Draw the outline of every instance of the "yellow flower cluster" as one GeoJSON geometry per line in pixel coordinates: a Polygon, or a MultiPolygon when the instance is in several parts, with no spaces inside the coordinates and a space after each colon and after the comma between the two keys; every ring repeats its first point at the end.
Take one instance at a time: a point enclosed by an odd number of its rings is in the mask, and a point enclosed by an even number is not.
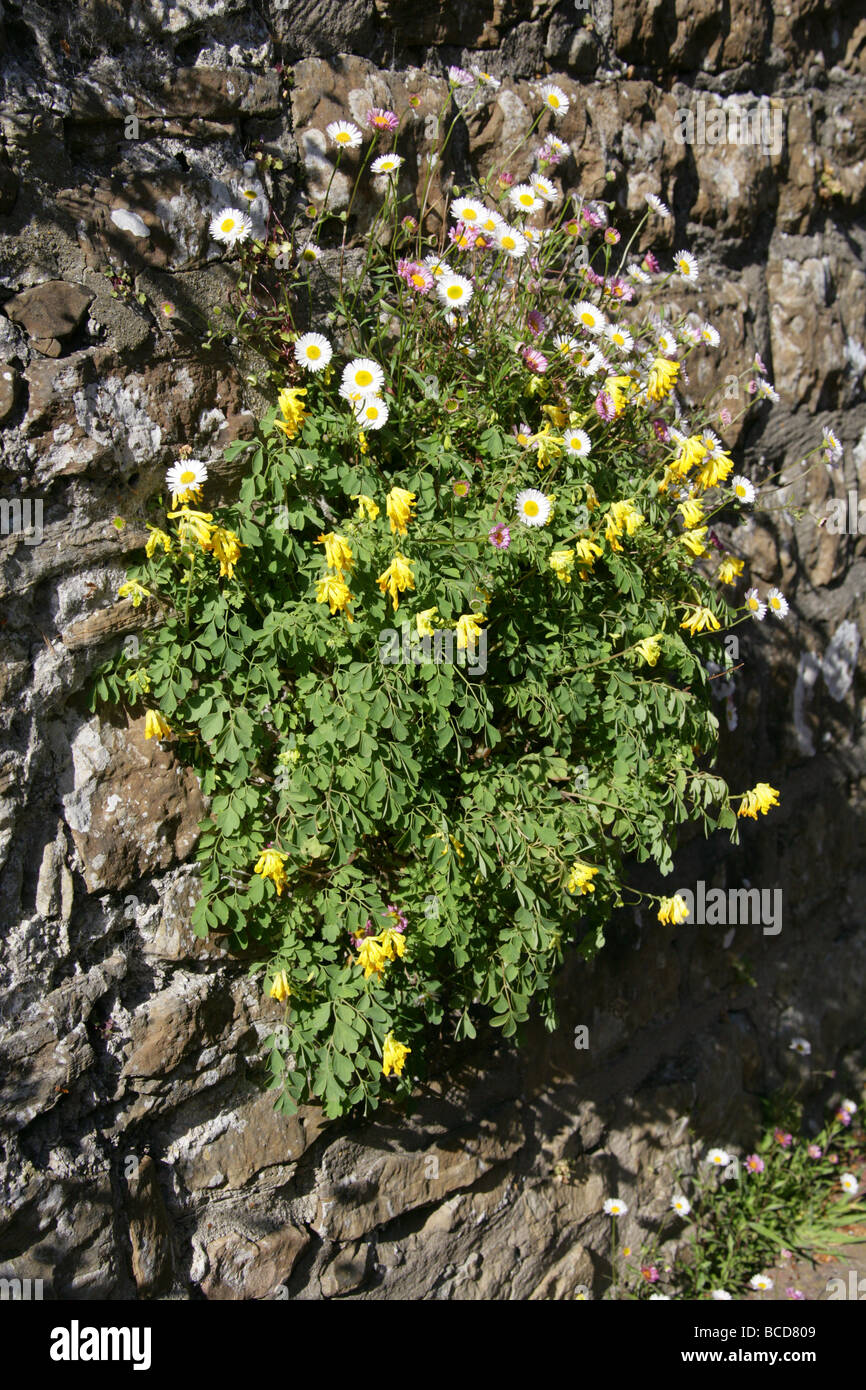
{"type": "Polygon", "coordinates": [[[656,402],[660,401],[673,390],[678,378],[680,368],[678,363],[662,357],[656,357],[652,364],[648,375],[647,396],[650,401],[656,402]]]}
{"type": "Polygon", "coordinates": [[[599,872],[598,868],[587,864],[581,860],[577,860],[571,868],[570,875],[566,885],[566,891],[573,895],[584,895],[595,891],[595,886],[592,880],[599,872]]]}
{"type": "Polygon", "coordinates": [[[382,1067],[382,1074],[386,1077],[390,1075],[392,1071],[398,1076],[402,1074],[406,1056],[410,1054],[411,1049],[394,1038],[393,1032],[389,1032],[384,1041],[382,1067]]]}
{"type": "Polygon", "coordinates": [[[271,879],[276,889],[278,896],[281,895],[286,883],[286,878],[284,866],[288,856],[272,848],[267,848],[261,852],[252,872],[259,875],[264,879],[271,879]]]}
{"type": "Polygon", "coordinates": [[[664,924],[678,925],[687,920],[689,916],[689,907],[683,898],[678,894],[673,897],[661,899],[658,914],[658,920],[664,924]]]}
{"type": "Polygon", "coordinates": [[[414,590],[415,586],[411,563],[401,552],[397,551],[391,563],[383,573],[379,575],[376,582],[383,594],[387,592],[391,599],[394,610],[398,609],[400,593],[410,590],[414,590]]]}
{"type": "Polygon", "coordinates": [[[282,418],[275,419],[275,426],[283,432],[289,440],[296,437],[308,416],[303,398],[307,393],[305,388],[284,388],[278,395],[278,407],[282,418]]]}
{"type": "Polygon", "coordinates": [[[202,551],[213,554],[219,562],[221,577],[233,578],[235,566],[240,556],[241,542],[234,532],[213,523],[213,514],[200,512],[183,505],[179,510],[167,513],[169,519],[178,519],[178,534],[182,547],[197,543],[202,551]]]}
{"type": "Polygon", "coordinates": [[[680,626],[690,631],[692,635],[705,631],[718,631],[720,627],[719,621],[709,608],[695,604],[687,614],[686,618],[681,622],[680,626]]]}
{"type": "Polygon", "coordinates": [[[643,522],[645,517],[638,511],[630,499],[612,502],[608,509],[605,521],[605,538],[615,552],[623,549],[618,539],[625,533],[631,538],[643,522]]]}
{"type": "Polygon", "coordinates": [[[392,928],[387,928],[377,935],[365,937],[359,945],[357,963],[363,967],[365,979],[373,975],[380,980],[386,964],[404,956],[406,948],[405,936],[392,928]]]}
{"type": "Polygon", "coordinates": [[[759,783],[751,790],[743,794],[742,801],[737,814],[741,817],[750,817],[756,820],[758,812],[766,815],[769,809],[779,805],[779,793],[768,784],[764,783],[759,783]]]}

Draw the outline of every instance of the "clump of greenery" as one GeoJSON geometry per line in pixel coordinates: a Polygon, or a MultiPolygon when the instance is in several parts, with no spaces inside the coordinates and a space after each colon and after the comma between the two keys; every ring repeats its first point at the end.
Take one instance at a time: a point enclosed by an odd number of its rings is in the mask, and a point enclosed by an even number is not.
{"type": "MultiPolygon", "coordinates": [[[[269,359],[282,389],[252,438],[226,450],[244,473],[236,502],[206,511],[207,468],[183,455],[169,472],[170,508],[120,593],[159,606],[160,624],[98,677],[95,697],[142,701],[151,737],[170,738],[213,800],[198,846],[202,890],[193,925],[255,955],[267,993],[285,1003],[285,1023],[271,1036],[271,1081],[282,1109],[320,1099],[329,1115],[410,1091],[436,1037],[473,1038],[482,1020],[512,1038],[536,1002],[549,1028],[556,1024],[550,986],[567,947],[597,952],[610,911],[625,900],[624,860],[652,861],[667,875],[679,825],[694,820],[708,833],[776,804],[766,783],[735,797],[712,767],[719,733],[705,662],[718,651],[721,628],[755,610],[729,607],[718,585],[736,585],[744,562],[713,551],[712,517],[750,497],[727,482],[734,462],[708,424],[731,421],[720,391],[687,422],[677,390],[690,353],[719,336],[709,325],[664,316],[664,285],[697,273],[685,251],[666,274],[651,257],[632,263],[603,205],[563,196],[551,178],[562,142],[547,135],[529,184],[502,179],[436,209],[427,195],[409,216],[399,192],[394,113],[371,112],[369,146],[354,125],[336,146],[382,199],[360,266],[347,258],[352,223],[323,207],[305,230],[273,225],[257,239],[243,210],[221,209],[210,226],[216,238],[241,249],[238,293],[221,318],[269,359]],[[339,258],[327,318],[302,334],[291,313],[324,246],[339,258]]],[[[681,899],[659,900],[662,921],[683,920],[681,899]]]]}

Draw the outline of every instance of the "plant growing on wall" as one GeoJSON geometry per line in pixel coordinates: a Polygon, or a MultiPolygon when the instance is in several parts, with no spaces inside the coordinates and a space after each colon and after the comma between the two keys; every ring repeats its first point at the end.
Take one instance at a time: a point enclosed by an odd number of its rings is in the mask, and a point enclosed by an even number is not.
{"type": "MultiPolygon", "coordinates": [[[[453,126],[444,107],[422,201],[409,212],[400,193],[397,115],[373,108],[366,133],[347,120],[327,127],[338,161],[357,161],[355,191],[371,181],[380,205],[359,259],[348,258],[348,219],[322,206],[300,231],[273,223],[258,239],[242,209],[219,209],[210,233],[240,253],[239,290],[213,332],[248,339],[270,365],[274,401],[253,437],[226,450],[244,469],[236,501],[217,507],[205,464],[182,453],[167,477],[170,502],[120,593],[160,605],[160,623],[98,677],[96,697],[141,701],[150,737],[171,740],[212,801],[198,846],[202,886],[193,926],[252,953],[267,993],[285,1004],[285,1021],[270,1037],[270,1081],[281,1109],[319,1099],[329,1115],[404,1093],[433,1066],[436,1038],[472,1039],[481,1021],[515,1036],[535,1001],[549,1027],[556,1025],[551,986],[566,949],[595,954],[612,908],[645,897],[627,886],[623,863],[631,857],[670,872],[678,825],[737,831],[738,817],[765,814],[778,796],[767,783],[734,795],[712,767],[719,734],[707,665],[731,624],[786,611],[779,591],[741,596],[743,561],[721,550],[712,525],[755,499],[711,425],[731,423],[719,392],[686,420],[678,392],[694,350],[719,343],[712,325],[664,314],[665,286],[697,277],[696,259],[682,250],[665,271],[651,254],[637,261],[623,244],[604,204],[564,195],[553,178],[567,147],[551,131],[525,184],[503,175],[440,204],[430,193],[434,171],[453,126]],[[330,306],[303,332],[291,316],[323,247],[334,264],[330,306]]],[[[565,92],[543,88],[539,120],[568,108],[565,92]]],[[[660,921],[683,920],[682,900],[657,899],[660,921]]],[[[773,392],[752,367],[747,404],[773,392]]],[[[490,80],[452,70],[451,90],[490,80]]],[[[653,196],[646,216],[670,215],[653,196]]]]}

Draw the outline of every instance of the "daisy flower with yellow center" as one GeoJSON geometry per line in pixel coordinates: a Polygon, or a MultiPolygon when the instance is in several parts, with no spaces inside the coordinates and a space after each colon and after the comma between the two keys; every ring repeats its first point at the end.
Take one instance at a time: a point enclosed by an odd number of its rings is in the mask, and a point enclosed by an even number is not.
{"type": "Polygon", "coordinates": [[[695,257],[688,251],[678,251],[674,257],[674,267],[676,272],[684,281],[696,281],[698,277],[698,263],[695,257]]]}
{"type": "Polygon", "coordinates": [[[342,149],[353,149],[359,147],[363,140],[362,132],[354,123],[345,121],[333,121],[326,126],[326,133],[333,143],[342,149]]]}
{"type": "Polygon", "coordinates": [[[557,119],[564,117],[569,110],[570,100],[563,90],[555,84],[547,84],[541,88],[541,97],[543,102],[554,114],[557,119]]]}
{"type": "Polygon", "coordinates": [[[628,352],[632,349],[634,340],[631,334],[625,329],[617,325],[609,324],[606,329],[606,336],[613,345],[624,352],[628,352]]]}
{"type": "Polygon", "coordinates": [[[524,525],[532,527],[540,527],[545,525],[549,519],[552,511],[552,505],[550,499],[536,489],[528,489],[519,492],[515,500],[515,510],[519,519],[524,525]]]}
{"type": "Polygon", "coordinates": [[[177,507],[180,503],[199,499],[202,488],[208,476],[206,465],[198,460],[186,459],[175,463],[167,470],[166,479],[172,495],[172,506],[177,507]]]}
{"type": "Polygon", "coordinates": [[[757,589],[753,587],[746,591],[745,598],[745,606],[748,613],[758,621],[763,621],[766,613],[766,605],[760,598],[757,589]]]}
{"type": "Polygon", "coordinates": [[[583,429],[569,429],[564,432],[563,440],[567,455],[574,457],[586,457],[591,453],[592,443],[590,436],[583,429]]]}
{"type": "Polygon", "coordinates": [[[374,359],[358,358],[352,360],[344,369],[340,384],[345,391],[355,393],[359,396],[380,396],[384,382],[384,370],[374,359]]]}
{"type": "Polygon", "coordinates": [[[530,184],[520,184],[510,189],[508,196],[513,207],[524,214],[530,214],[543,207],[543,201],[530,184]]]}
{"type": "Polygon", "coordinates": [[[518,230],[506,224],[497,229],[495,236],[496,246],[508,256],[515,259],[521,259],[526,253],[528,243],[526,237],[518,230]]]}
{"type": "Polygon", "coordinates": [[[472,282],[465,277],[449,271],[439,279],[436,286],[438,296],[445,305],[451,309],[468,306],[474,292],[472,282]]]}
{"type": "Polygon", "coordinates": [[[296,362],[306,370],[316,374],[327,367],[333,355],[333,349],[328,340],[322,335],[314,332],[310,332],[299,337],[294,345],[293,351],[296,362]]]}
{"type": "Polygon", "coordinates": [[[450,215],[456,222],[461,222],[468,227],[479,227],[487,215],[487,211],[483,204],[473,198],[458,198],[452,202],[450,209],[450,215]]]}
{"type": "Polygon", "coordinates": [[[211,238],[231,247],[248,240],[252,233],[253,226],[251,218],[245,211],[233,208],[224,208],[213,215],[210,224],[209,230],[211,238]]]}
{"type": "Polygon", "coordinates": [[[588,301],[578,301],[572,308],[572,313],[577,323],[587,331],[593,334],[600,334],[606,329],[608,322],[604,314],[588,301]]]}
{"type": "Polygon", "coordinates": [[[389,409],[387,403],[379,396],[366,396],[354,405],[356,419],[363,425],[365,430],[377,430],[383,427],[389,417],[389,409]]]}
{"type": "Polygon", "coordinates": [[[396,173],[404,162],[402,157],[393,153],[389,153],[378,157],[374,160],[370,167],[373,174],[390,175],[396,173]]]}

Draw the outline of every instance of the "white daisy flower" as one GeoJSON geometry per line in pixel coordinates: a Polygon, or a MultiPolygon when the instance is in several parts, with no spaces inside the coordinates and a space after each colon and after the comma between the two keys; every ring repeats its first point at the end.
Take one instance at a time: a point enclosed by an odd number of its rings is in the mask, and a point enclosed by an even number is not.
{"type": "Polygon", "coordinates": [[[540,245],[542,238],[542,234],[541,229],[525,226],[523,229],[523,234],[527,242],[533,245],[540,245]]]}
{"type": "Polygon", "coordinates": [[[510,188],[508,196],[510,201],[516,209],[526,214],[530,214],[543,206],[542,200],[530,184],[520,184],[510,188]]]}
{"type": "Polygon", "coordinates": [[[856,1103],[849,1099],[845,1099],[840,1103],[840,1108],[850,1115],[856,1114],[858,1110],[858,1107],[856,1103]]]}
{"type": "Polygon", "coordinates": [[[756,491],[752,483],[744,477],[737,475],[732,480],[732,487],[735,498],[739,501],[746,504],[751,504],[754,500],[756,495],[756,491]]]}
{"type": "Polygon", "coordinates": [[[578,350],[580,345],[577,339],[570,335],[556,334],[553,341],[555,349],[563,355],[568,355],[578,350]]]}
{"type": "Polygon", "coordinates": [[[372,163],[370,167],[373,174],[385,174],[389,175],[397,172],[404,161],[402,157],[394,153],[387,153],[376,158],[372,163]]]}
{"type": "Polygon", "coordinates": [[[753,587],[746,591],[745,598],[745,606],[749,613],[758,621],[763,621],[766,614],[766,604],[759,597],[758,590],[753,587]]]}
{"type": "Polygon", "coordinates": [[[757,381],[757,394],[760,399],[768,399],[775,403],[780,400],[779,394],[775,390],[771,383],[767,382],[764,378],[759,377],[757,381]]]}
{"type": "Polygon", "coordinates": [[[344,121],[333,121],[326,126],[326,133],[333,143],[341,148],[352,149],[359,147],[363,138],[361,130],[352,122],[344,121]]]}
{"type": "Polygon", "coordinates": [[[374,359],[358,358],[352,360],[344,369],[340,385],[347,391],[355,393],[359,396],[379,396],[384,383],[384,370],[374,359]]]}
{"type": "Polygon", "coordinates": [[[389,409],[387,404],[379,395],[369,395],[354,404],[355,416],[364,429],[378,430],[387,422],[389,415],[389,409]]]}
{"type": "Polygon", "coordinates": [[[828,462],[837,462],[843,457],[843,447],[832,429],[824,427],[822,431],[823,437],[823,445],[825,452],[825,456],[828,462]]]}
{"type": "Polygon", "coordinates": [[[518,494],[515,501],[515,509],[519,519],[525,525],[535,527],[544,526],[549,519],[552,509],[551,503],[547,497],[539,491],[534,489],[527,489],[518,494]]]}
{"type": "Polygon", "coordinates": [[[626,1214],[628,1210],[627,1204],[620,1199],[610,1198],[605,1200],[603,1207],[604,1213],[611,1216],[621,1216],[626,1214]]]}
{"type": "Polygon", "coordinates": [[[763,1274],[758,1273],[752,1276],[749,1281],[750,1287],[755,1290],[768,1290],[773,1288],[773,1281],[763,1274]]]}
{"type": "Polygon", "coordinates": [[[510,257],[517,259],[521,258],[525,255],[528,243],[525,235],[516,229],[504,224],[495,233],[496,246],[510,257]]]}
{"type": "Polygon", "coordinates": [[[310,372],[316,373],[324,369],[330,363],[333,353],[332,346],[323,335],[314,332],[310,332],[299,337],[294,346],[294,355],[296,362],[310,372]]]}
{"type": "Polygon", "coordinates": [[[307,263],[315,263],[321,259],[322,252],[314,243],[310,242],[299,252],[299,259],[307,263]]]}
{"type": "Polygon", "coordinates": [[[541,175],[533,173],[530,177],[530,183],[535,192],[545,201],[551,203],[556,201],[560,196],[558,190],[552,181],[541,175]]]}
{"type": "Polygon", "coordinates": [[[468,306],[474,292],[472,282],[467,278],[450,271],[440,278],[436,286],[438,295],[442,302],[450,309],[468,306]]]}
{"type": "Polygon", "coordinates": [[[698,263],[695,257],[689,251],[678,251],[674,257],[674,267],[679,276],[685,280],[690,281],[696,281],[698,277],[698,263]]]}
{"type": "Polygon", "coordinates": [[[649,207],[658,214],[661,218],[669,218],[671,215],[670,210],[664,202],[655,194],[649,193],[645,195],[645,200],[649,207]]]}
{"type": "Polygon", "coordinates": [[[445,259],[434,254],[429,254],[423,258],[423,262],[430,272],[433,277],[438,280],[450,272],[450,267],[445,259]]]}
{"type": "Polygon", "coordinates": [[[811,1044],[807,1039],[798,1037],[792,1039],[789,1044],[789,1050],[792,1050],[803,1056],[809,1056],[811,1053],[811,1044]]]}
{"type": "Polygon", "coordinates": [[[627,275],[633,280],[638,283],[645,284],[651,283],[651,276],[634,262],[627,267],[627,275]]]}
{"type": "Polygon", "coordinates": [[[720,1167],[726,1167],[731,1161],[731,1156],[727,1151],[721,1148],[713,1148],[707,1153],[705,1161],[713,1166],[720,1167]]]}
{"type": "Polygon", "coordinates": [[[567,113],[570,105],[569,99],[561,88],[553,84],[547,84],[541,88],[541,97],[546,106],[552,110],[557,119],[564,117],[567,113]]]}
{"type": "Polygon", "coordinates": [[[497,211],[489,209],[484,209],[483,216],[478,225],[479,230],[489,235],[494,236],[505,224],[505,220],[497,211]]]}
{"type": "Polygon", "coordinates": [[[605,330],[607,338],[618,348],[622,351],[627,352],[631,350],[634,344],[633,338],[630,332],[626,329],[616,324],[609,324],[605,330]]]}
{"type": "Polygon", "coordinates": [[[712,430],[706,429],[700,436],[702,444],[706,451],[706,458],[713,458],[722,448],[722,444],[720,439],[712,430]]]}
{"type": "Polygon", "coordinates": [[[718,346],[721,337],[715,327],[706,322],[701,325],[700,332],[700,337],[703,342],[712,347],[718,346]]]}
{"type": "Polygon", "coordinates": [[[470,198],[458,198],[451,203],[450,214],[453,219],[473,228],[479,225],[486,215],[486,208],[478,200],[470,198]]]}
{"type": "Polygon", "coordinates": [[[573,457],[584,457],[590,455],[592,443],[589,435],[583,429],[570,429],[564,432],[563,438],[567,454],[573,457]]]}
{"type": "Polygon", "coordinates": [[[786,617],[789,611],[789,605],[783,593],[777,587],[772,587],[768,590],[767,597],[767,606],[774,616],[780,619],[786,617]]]}
{"type": "Polygon", "coordinates": [[[678,351],[678,345],[675,338],[668,334],[663,333],[659,335],[658,344],[658,354],[670,358],[675,357],[678,351]]]}
{"type": "Polygon", "coordinates": [[[675,1195],[671,1201],[671,1208],[681,1216],[687,1216],[691,1211],[691,1205],[688,1199],[681,1195],[675,1195]]]}
{"type": "Polygon", "coordinates": [[[613,370],[612,365],[599,350],[594,349],[589,356],[585,363],[578,363],[578,373],[585,377],[595,376],[602,372],[609,375],[613,370]]]}
{"type": "Polygon", "coordinates": [[[840,1184],[843,1190],[850,1195],[855,1195],[859,1189],[859,1184],[855,1175],[847,1172],[840,1175],[840,1184]]]}
{"type": "Polygon", "coordinates": [[[551,151],[562,158],[563,158],[571,153],[571,147],[569,144],[558,137],[552,135],[547,137],[544,142],[551,151]]]}
{"type": "Polygon", "coordinates": [[[222,209],[213,215],[209,227],[209,234],[212,239],[231,246],[244,242],[251,236],[253,227],[252,220],[246,212],[230,207],[222,209]]]}
{"type": "Polygon", "coordinates": [[[604,314],[590,302],[581,300],[572,307],[572,313],[578,323],[587,331],[593,334],[599,334],[605,330],[608,322],[604,314]]]}
{"type": "Polygon", "coordinates": [[[730,1293],[722,1289],[718,1289],[711,1292],[711,1299],[715,1301],[731,1301],[732,1297],[730,1293]]]}
{"type": "Polygon", "coordinates": [[[488,86],[495,90],[501,86],[501,80],[481,69],[477,65],[472,65],[470,70],[474,77],[481,82],[484,86],[488,86]]]}
{"type": "Polygon", "coordinates": [[[185,459],[178,461],[168,468],[166,475],[167,483],[171,491],[174,505],[176,505],[176,500],[195,492],[202,487],[208,476],[206,464],[194,459],[185,459]]]}

